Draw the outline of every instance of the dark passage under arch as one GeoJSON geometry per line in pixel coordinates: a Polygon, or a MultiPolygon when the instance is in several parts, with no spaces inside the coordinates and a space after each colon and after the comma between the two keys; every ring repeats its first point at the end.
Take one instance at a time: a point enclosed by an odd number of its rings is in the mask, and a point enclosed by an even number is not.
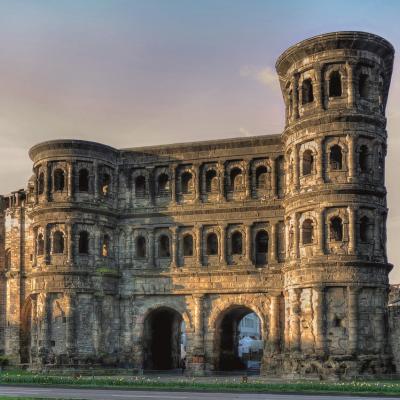
{"type": "Polygon", "coordinates": [[[261,333],[261,322],[259,318],[250,308],[243,306],[234,306],[223,315],[217,323],[216,349],[219,353],[216,369],[222,371],[248,370],[250,369],[259,370],[261,362],[263,345],[261,333]]]}
{"type": "Polygon", "coordinates": [[[182,332],[183,320],[181,315],[176,311],[167,307],[163,307],[151,312],[145,320],[144,327],[144,369],[149,370],[168,370],[180,368],[181,363],[181,356],[182,332]]]}

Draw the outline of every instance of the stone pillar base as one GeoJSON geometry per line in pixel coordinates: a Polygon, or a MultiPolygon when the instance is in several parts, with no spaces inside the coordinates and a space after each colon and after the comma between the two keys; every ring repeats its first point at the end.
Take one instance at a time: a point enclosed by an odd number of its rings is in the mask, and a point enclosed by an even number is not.
{"type": "Polygon", "coordinates": [[[187,364],[187,370],[190,375],[199,376],[203,376],[206,374],[205,367],[205,359],[204,355],[196,354],[198,355],[193,355],[187,364]]]}

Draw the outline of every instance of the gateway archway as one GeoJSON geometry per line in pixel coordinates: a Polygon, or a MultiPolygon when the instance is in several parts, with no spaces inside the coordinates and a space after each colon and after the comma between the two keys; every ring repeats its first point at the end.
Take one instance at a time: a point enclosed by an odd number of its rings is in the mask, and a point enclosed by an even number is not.
{"type": "Polygon", "coordinates": [[[184,355],[182,349],[184,324],[182,316],[176,311],[170,308],[164,307],[155,310],[149,313],[145,320],[144,327],[144,369],[149,370],[167,370],[176,369],[181,366],[181,359],[184,355]]]}
{"type": "Polygon", "coordinates": [[[216,368],[221,371],[250,370],[250,369],[259,370],[262,357],[263,347],[263,339],[261,333],[261,320],[250,308],[243,306],[234,306],[225,312],[217,322],[217,329],[216,348],[218,352],[218,358],[216,368]]]}

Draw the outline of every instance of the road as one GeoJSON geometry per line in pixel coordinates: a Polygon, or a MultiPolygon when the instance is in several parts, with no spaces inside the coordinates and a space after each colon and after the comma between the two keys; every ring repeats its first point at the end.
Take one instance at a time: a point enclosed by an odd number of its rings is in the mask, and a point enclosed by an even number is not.
{"type": "MultiPolygon", "coordinates": [[[[382,400],[382,397],[365,397],[318,395],[313,396],[309,395],[285,394],[255,394],[211,393],[189,392],[168,392],[146,391],[138,391],[95,389],[52,388],[30,387],[0,386],[0,396],[4,395],[12,397],[24,396],[54,399],[54,398],[96,400],[153,400],[217,400],[235,400],[233,399],[245,400],[337,400],[338,398],[346,400],[382,400]]],[[[400,399],[395,397],[384,397],[385,400],[396,399],[400,399]]]]}

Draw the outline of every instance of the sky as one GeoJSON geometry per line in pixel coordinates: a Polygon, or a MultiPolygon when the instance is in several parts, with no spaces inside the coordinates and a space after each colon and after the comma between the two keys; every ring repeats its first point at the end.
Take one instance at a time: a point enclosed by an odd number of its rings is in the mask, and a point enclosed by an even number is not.
{"type": "MultiPolygon", "coordinates": [[[[292,44],[314,35],[339,30],[361,30],[381,35],[400,50],[400,0],[304,0],[300,1],[238,0],[57,0],[0,0],[0,194],[25,187],[32,167],[27,151],[33,144],[50,139],[73,138],[97,141],[119,148],[278,133],[283,131],[284,107],[274,68],[277,57],[292,44]]],[[[396,266],[390,276],[392,283],[400,283],[400,249],[396,239],[400,237],[400,197],[398,160],[400,153],[400,67],[396,58],[387,110],[388,126],[388,156],[386,162],[386,183],[388,191],[388,260],[396,266]]]]}

